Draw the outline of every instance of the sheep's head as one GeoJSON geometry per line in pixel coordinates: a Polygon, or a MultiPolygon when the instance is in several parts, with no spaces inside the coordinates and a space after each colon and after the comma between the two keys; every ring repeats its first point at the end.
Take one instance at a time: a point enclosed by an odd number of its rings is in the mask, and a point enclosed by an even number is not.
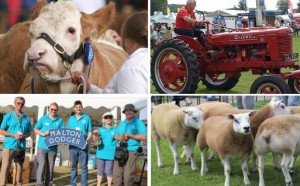
{"type": "Polygon", "coordinates": [[[183,112],[186,114],[184,120],[184,124],[188,127],[194,128],[198,130],[199,130],[203,122],[203,114],[201,110],[201,109],[194,107],[188,107],[190,108],[186,108],[183,112]]]}
{"type": "Polygon", "coordinates": [[[111,23],[112,18],[114,15],[114,4],[111,4],[106,7],[99,10],[94,13],[89,15],[82,13],[80,13],[78,9],[72,1],[60,1],[43,6],[41,9],[40,5],[40,0],[36,6],[38,10],[36,10],[29,30],[31,38],[31,46],[27,51],[25,55],[24,70],[28,73],[32,74],[34,78],[43,81],[45,76],[61,77],[68,76],[67,71],[83,71],[85,67],[83,60],[83,55],[81,50],[83,42],[91,37],[96,36],[96,37],[104,33],[111,23]],[[71,57],[71,59],[65,58],[64,53],[71,57]]]}
{"type": "Polygon", "coordinates": [[[277,101],[273,99],[272,99],[269,104],[269,106],[270,106],[272,110],[272,114],[273,116],[280,115],[292,114],[292,112],[290,108],[289,107],[285,107],[287,106],[282,102],[282,100],[277,101]]]}
{"type": "Polygon", "coordinates": [[[236,133],[245,134],[247,134],[246,135],[251,133],[250,122],[250,116],[251,118],[254,114],[255,116],[256,111],[252,111],[254,112],[238,114],[233,114],[227,115],[227,118],[233,121],[233,129],[236,133]]]}

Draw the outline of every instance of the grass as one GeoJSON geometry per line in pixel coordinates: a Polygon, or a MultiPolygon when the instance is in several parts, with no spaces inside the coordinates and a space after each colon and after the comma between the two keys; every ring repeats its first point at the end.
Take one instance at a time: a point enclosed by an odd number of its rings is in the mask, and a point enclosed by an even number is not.
{"type": "MultiPolygon", "coordinates": [[[[204,86],[201,81],[198,85],[198,87],[196,93],[217,94],[237,94],[244,93],[248,94],[250,91],[250,87],[256,78],[260,76],[258,75],[252,75],[250,71],[246,72],[243,72],[241,77],[239,81],[235,87],[228,91],[223,91],[213,90],[207,89],[205,85],[204,86]]],[[[294,53],[298,53],[300,56],[300,37],[293,37],[293,51],[294,53]]],[[[151,93],[158,93],[153,85],[151,85],[151,93]]],[[[291,70],[287,69],[285,70],[289,71],[291,70]]]]}
{"type": "MultiPolygon", "coordinates": [[[[161,186],[167,186],[171,185],[186,186],[196,185],[207,186],[220,186],[224,185],[225,179],[224,170],[220,162],[219,158],[211,161],[207,161],[207,165],[209,170],[203,178],[200,174],[201,163],[199,149],[195,145],[194,155],[198,170],[192,171],[190,165],[184,165],[185,159],[180,161],[182,162],[179,166],[179,175],[173,177],[173,169],[174,167],[173,156],[167,141],[161,140],[162,159],[164,166],[162,169],[157,166],[157,155],[154,142],[151,140],[152,151],[151,152],[151,158],[152,162],[151,169],[151,181],[152,185],[161,186]]],[[[264,173],[265,181],[266,185],[271,185],[276,186],[281,185],[285,185],[284,177],[281,170],[275,170],[273,164],[272,158],[270,153],[268,153],[265,159],[265,168],[264,173]]],[[[240,159],[233,159],[230,161],[231,169],[231,186],[239,186],[244,185],[240,159]]],[[[258,186],[259,180],[258,172],[252,172],[251,168],[252,160],[249,160],[248,164],[249,168],[251,186],[258,186]]],[[[296,171],[292,177],[294,185],[300,185],[300,181],[299,166],[299,161],[296,166],[296,171]]],[[[260,101],[255,103],[255,109],[259,109],[269,101],[260,101]]],[[[181,147],[179,150],[179,155],[183,151],[181,147]]]]}

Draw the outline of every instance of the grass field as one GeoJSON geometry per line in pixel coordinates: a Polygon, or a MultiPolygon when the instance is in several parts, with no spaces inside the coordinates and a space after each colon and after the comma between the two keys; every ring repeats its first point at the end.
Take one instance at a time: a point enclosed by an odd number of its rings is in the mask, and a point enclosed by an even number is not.
{"type": "MultiPolygon", "coordinates": [[[[164,166],[163,168],[158,168],[157,163],[157,156],[154,142],[151,139],[151,163],[152,161],[151,170],[151,181],[152,185],[159,186],[167,186],[172,185],[177,186],[191,186],[195,185],[206,186],[220,186],[224,185],[225,179],[223,168],[219,159],[218,158],[212,161],[207,161],[207,166],[209,170],[203,178],[200,174],[201,163],[199,150],[198,147],[195,147],[195,158],[198,170],[192,172],[191,166],[184,164],[185,160],[181,160],[182,164],[179,167],[179,175],[173,177],[173,170],[174,166],[173,157],[172,153],[168,144],[165,140],[161,140],[162,159],[164,166]]],[[[284,177],[281,170],[275,170],[273,164],[272,158],[270,152],[265,159],[265,169],[264,173],[265,179],[265,184],[268,186],[280,186],[285,185],[284,177]]],[[[243,177],[241,167],[240,159],[234,159],[230,161],[231,167],[231,186],[239,186],[243,185],[243,177]]],[[[258,172],[252,172],[251,167],[252,159],[248,163],[250,175],[251,186],[258,186],[259,181],[258,172]]],[[[292,177],[295,186],[300,185],[299,162],[296,166],[296,171],[292,177]]],[[[267,102],[260,101],[255,104],[255,109],[259,108],[267,102]]],[[[182,151],[182,148],[180,148],[180,155],[182,151]]]]}
{"type": "MultiPolygon", "coordinates": [[[[243,93],[245,94],[250,93],[250,89],[251,85],[256,78],[260,76],[256,75],[252,75],[251,72],[243,72],[241,77],[239,81],[235,87],[228,91],[220,91],[207,89],[205,85],[203,85],[201,81],[198,85],[198,88],[196,92],[196,93],[215,94],[238,94],[243,93]]],[[[300,56],[300,37],[292,37],[294,38],[293,43],[293,51],[294,53],[298,53],[300,56]]],[[[157,93],[154,86],[152,84],[151,87],[151,93],[157,93]]],[[[299,61],[298,64],[300,64],[299,61]]]]}

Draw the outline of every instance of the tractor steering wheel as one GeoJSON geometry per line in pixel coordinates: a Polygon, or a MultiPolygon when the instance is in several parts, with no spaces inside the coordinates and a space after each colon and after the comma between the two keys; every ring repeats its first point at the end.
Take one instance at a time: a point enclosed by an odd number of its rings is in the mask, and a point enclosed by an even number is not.
{"type": "Polygon", "coordinates": [[[201,20],[205,20],[205,16],[203,12],[199,10],[196,10],[195,13],[200,14],[202,15],[203,19],[201,20]]]}

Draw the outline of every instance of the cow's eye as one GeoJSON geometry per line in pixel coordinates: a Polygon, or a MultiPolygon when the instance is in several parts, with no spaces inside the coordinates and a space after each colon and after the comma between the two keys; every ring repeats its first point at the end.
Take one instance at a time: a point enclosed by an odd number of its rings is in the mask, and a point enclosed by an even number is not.
{"type": "Polygon", "coordinates": [[[71,27],[69,29],[68,27],[68,32],[72,34],[74,34],[76,32],[75,28],[71,27]]]}

